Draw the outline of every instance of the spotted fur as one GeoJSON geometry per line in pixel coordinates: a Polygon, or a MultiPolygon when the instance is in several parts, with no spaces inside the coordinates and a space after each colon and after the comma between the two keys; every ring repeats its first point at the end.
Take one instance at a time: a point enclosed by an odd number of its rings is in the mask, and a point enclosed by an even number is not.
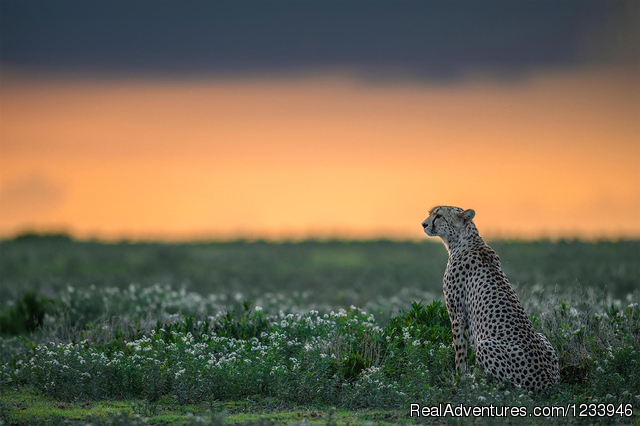
{"type": "Polygon", "coordinates": [[[509,381],[526,389],[538,392],[559,381],[559,370],[557,354],[548,340],[541,333],[536,333],[517,296],[502,269],[499,257],[481,238],[473,221],[475,211],[447,206],[439,206],[433,208],[422,225],[427,236],[439,236],[450,254],[443,282],[444,295],[451,322],[454,339],[456,368],[463,373],[466,369],[467,342],[475,347],[476,360],[484,369],[500,380],[509,381]]]}

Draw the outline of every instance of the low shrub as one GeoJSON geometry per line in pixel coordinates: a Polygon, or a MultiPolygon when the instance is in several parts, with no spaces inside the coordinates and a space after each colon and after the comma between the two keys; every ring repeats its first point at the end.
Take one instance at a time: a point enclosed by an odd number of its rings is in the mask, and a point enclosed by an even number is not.
{"type": "Polygon", "coordinates": [[[54,306],[53,301],[41,296],[33,291],[27,291],[23,296],[18,298],[15,305],[6,306],[0,313],[0,333],[7,335],[16,335],[34,332],[38,328],[44,323],[45,315],[50,314],[54,311],[54,306]]]}
{"type": "MultiPolygon", "coordinates": [[[[356,307],[323,313],[313,310],[303,313],[270,313],[244,302],[214,316],[192,316],[170,315],[160,319],[140,318],[124,319],[119,323],[107,320],[88,326],[72,341],[48,340],[45,332],[31,333],[30,342],[19,351],[4,354],[0,372],[0,391],[26,385],[39,389],[54,398],[62,400],[82,400],[142,398],[152,406],[156,401],[169,399],[179,404],[197,403],[206,400],[235,400],[260,397],[300,405],[339,405],[349,408],[401,408],[411,402],[436,403],[551,404],[594,401],[638,403],[640,392],[640,310],[635,302],[625,306],[590,300],[581,304],[555,301],[546,304],[547,310],[534,312],[534,323],[558,349],[562,373],[561,384],[536,397],[510,384],[492,381],[470,362],[470,372],[463,377],[455,371],[451,331],[446,309],[439,300],[427,305],[416,303],[381,327],[374,316],[356,307]]],[[[19,340],[3,339],[15,347],[19,340]]]]}

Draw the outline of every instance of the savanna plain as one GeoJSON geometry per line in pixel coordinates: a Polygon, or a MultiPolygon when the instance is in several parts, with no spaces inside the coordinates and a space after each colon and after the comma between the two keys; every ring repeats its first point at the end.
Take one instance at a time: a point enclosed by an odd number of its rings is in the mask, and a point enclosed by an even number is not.
{"type": "Polygon", "coordinates": [[[0,424],[78,424],[109,425],[174,424],[399,424],[500,423],[519,424],[592,423],[639,424],[640,402],[640,241],[490,241],[535,328],[549,339],[559,353],[561,382],[538,395],[494,380],[475,366],[473,350],[468,353],[471,370],[464,376],[456,372],[449,319],[442,300],[442,278],[448,257],[443,245],[435,242],[352,241],[152,243],[77,241],[63,235],[26,235],[0,242],[0,424]],[[516,407],[527,416],[412,416],[411,406],[516,407]],[[536,407],[568,407],[568,412],[540,418],[529,416],[536,407]]]}

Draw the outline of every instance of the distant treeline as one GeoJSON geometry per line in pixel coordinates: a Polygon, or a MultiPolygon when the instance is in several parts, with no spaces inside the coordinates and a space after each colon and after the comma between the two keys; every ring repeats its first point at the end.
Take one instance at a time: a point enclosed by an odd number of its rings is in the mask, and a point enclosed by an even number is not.
{"type": "MultiPolygon", "coordinates": [[[[321,238],[311,237],[299,239],[281,239],[247,238],[243,237],[226,239],[220,238],[207,238],[187,240],[155,239],[132,239],[124,238],[116,240],[111,240],[96,238],[77,238],[66,232],[47,232],[28,231],[17,234],[13,237],[7,237],[0,239],[0,243],[5,242],[48,242],[52,243],[75,242],[81,242],[112,244],[228,244],[232,243],[249,244],[253,243],[274,244],[335,243],[361,244],[374,243],[439,243],[439,240],[432,239],[418,240],[408,240],[388,238],[353,239],[334,237],[321,238]]],[[[603,242],[607,243],[640,241],[640,238],[628,237],[602,238],[563,237],[553,238],[544,236],[537,238],[519,238],[507,237],[487,238],[488,242],[492,241],[522,243],[556,243],[560,244],[567,243],[598,243],[603,242]]]]}

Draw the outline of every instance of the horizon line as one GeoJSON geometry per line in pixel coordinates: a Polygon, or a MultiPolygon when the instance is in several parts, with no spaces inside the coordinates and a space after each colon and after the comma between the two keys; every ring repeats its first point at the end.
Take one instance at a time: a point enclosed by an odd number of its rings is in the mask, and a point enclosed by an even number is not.
{"type": "MultiPolygon", "coordinates": [[[[113,236],[97,235],[81,235],[63,230],[25,230],[7,235],[0,235],[0,243],[12,242],[23,240],[65,240],[70,242],[112,244],[128,243],[133,244],[171,244],[244,243],[300,243],[313,242],[320,243],[343,242],[365,243],[370,242],[412,243],[442,243],[434,237],[410,237],[386,235],[380,235],[362,236],[338,234],[319,234],[273,236],[255,234],[182,236],[120,235],[113,236]]],[[[608,242],[640,242],[640,235],[600,235],[558,234],[554,235],[544,234],[533,236],[489,232],[482,236],[483,240],[498,242],[549,242],[572,241],[589,243],[608,242]]]]}

